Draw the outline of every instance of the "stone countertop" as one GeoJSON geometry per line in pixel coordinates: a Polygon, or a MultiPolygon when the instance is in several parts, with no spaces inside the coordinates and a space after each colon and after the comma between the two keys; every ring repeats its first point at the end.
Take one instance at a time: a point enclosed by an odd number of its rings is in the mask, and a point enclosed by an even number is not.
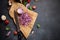
{"type": "MultiPolygon", "coordinates": [[[[29,37],[27,38],[27,40],[60,40],[60,1],[59,0],[40,0],[38,2],[34,2],[34,0],[31,1],[31,5],[36,5],[37,6],[37,9],[33,11],[36,11],[39,14],[37,20],[36,20],[34,27],[32,31],[34,31],[34,34],[30,33],[29,37]],[[41,26],[39,29],[37,27],[36,25],[37,25],[37,23],[40,23],[41,26]]],[[[0,6],[0,16],[3,14],[6,15],[8,20],[10,21],[9,25],[7,25],[7,26],[10,26],[12,32],[12,34],[10,34],[10,36],[8,38],[5,37],[6,32],[5,32],[5,27],[6,27],[6,25],[4,25],[4,22],[0,22],[0,25],[1,25],[0,31],[1,33],[0,34],[1,36],[0,36],[0,40],[17,40],[17,36],[15,36],[13,35],[13,31],[16,30],[15,26],[11,18],[10,18],[10,16],[8,15],[8,12],[6,11],[7,9],[4,9],[8,7],[5,7],[5,5],[4,4],[6,4],[6,0],[4,1],[3,0],[0,0],[0,4],[1,6],[0,6]],[[1,4],[3,4],[2,6],[1,4]],[[1,10],[1,9],[3,9],[1,10]],[[1,12],[1,11],[3,11],[1,12]],[[1,30],[3,30],[1,31],[1,30]],[[3,1],[3,2],[2,2],[3,1]],[[4,3],[4,4],[3,3],[4,3]],[[2,28],[2,29],[1,29],[2,28]],[[3,32],[4,31],[4,32],[3,32]]]]}
{"type": "Polygon", "coordinates": [[[58,0],[39,0],[38,2],[34,2],[34,0],[32,0],[31,5],[36,5],[37,7],[37,9],[35,10],[38,14],[38,17],[35,24],[33,29],[34,33],[35,34],[30,34],[29,38],[27,39],[30,40],[60,40],[60,30],[59,32],[60,28],[60,1],[58,0]],[[38,29],[36,26],[37,23],[40,23],[41,27],[38,29]]]}

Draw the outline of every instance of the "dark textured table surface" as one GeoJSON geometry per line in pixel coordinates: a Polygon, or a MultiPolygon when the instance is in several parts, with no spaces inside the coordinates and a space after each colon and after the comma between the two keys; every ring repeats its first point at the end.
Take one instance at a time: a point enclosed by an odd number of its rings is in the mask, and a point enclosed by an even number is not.
{"type": "MultiPolygon", "coordinates": [[[[34,28],[33,28],[34,34],[30,33],[29,37],[27,38],[27,40],[60,40],[60,1],[59,0],[39,0],[38,2],[34,2],[34,0],[31,1],[31,5],[36,5],[37,6],[37,9],[35,10],[39,14],[38,17],[35,23],[34,28]],[[36,26],[37,23],[40,23],[41,26],[39,29],[36,26]]],[[[7,19],[9,19],[10,22],[9,25],[6,26],[10,26],[12,32],[12,34],[10,34],[10,36],[7,38],[5,36],[6,33],[4,28],[5,28],[5,25],[3,25],[4,23],[3,22],[0,22],[0,24],[2,27],[0,27],[0,34],[1,36],[0,36],[0,40],[17,40],[17,36],[15,36],[13,35],[13,31],[16,29],[15,26],[11,18],[9,16],[7,13],[9,12],[6,11],[7,9],[5,9],[6,8],[5,5],[3,3],[5,3],[6,4],[6,2],[5,2],[6,0],[4,1],[3,0],[0,0],[0,17],[3,14],[7,16],[7,19]],[[3,7],[1,8],[1,7],[3,7]],[[3,11],[5,11],[3,12],[3,11]],[[2,5],[3,4],[3,5],[2,5]],[[2,10],[1,10],[2,9],[2,10]],[[2,12],[1,11],[2,11],[2,12]],[[2,29],[1,28],[2,28],[2,29]]],[[[33,14],[33,13],[32,13],[33,14]]]]}

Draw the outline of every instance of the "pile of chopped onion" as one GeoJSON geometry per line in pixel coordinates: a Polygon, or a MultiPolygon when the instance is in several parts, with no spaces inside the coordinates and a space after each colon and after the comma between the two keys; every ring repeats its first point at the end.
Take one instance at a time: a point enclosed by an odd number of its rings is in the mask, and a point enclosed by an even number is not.
{"type": "Polygon", "coordinates": [[[31,22],[31,18],[27,13],[23,13],[23,14],[19,16],[19,20],[20,24],[24,25],[25,26],[29,25],[29,22],[31,22]]]}

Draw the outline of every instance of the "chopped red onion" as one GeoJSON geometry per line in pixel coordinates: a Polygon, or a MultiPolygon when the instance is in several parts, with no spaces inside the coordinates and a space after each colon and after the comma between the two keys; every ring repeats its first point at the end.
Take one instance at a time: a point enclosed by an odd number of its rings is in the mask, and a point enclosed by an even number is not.
{"type": "Polygon", "coordinates": [[[25,13],[20,16],[19,17],[20,24],[27,26],[29,23],[30,21],[31,23],[31,17],[26,13],[25,13]]]}

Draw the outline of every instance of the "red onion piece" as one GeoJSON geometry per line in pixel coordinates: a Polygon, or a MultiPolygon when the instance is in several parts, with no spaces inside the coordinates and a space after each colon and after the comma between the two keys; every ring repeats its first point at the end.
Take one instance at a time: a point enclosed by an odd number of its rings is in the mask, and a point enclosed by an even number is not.
{"type": "Polygon", "coordinates": [[[26,4],[26,8],[27,8],[31,5],[29,4],[30,3],[26,4]]]}
{"type": "Polygon", "coordinates": [[[24,13],[23,9],[19,8],[17,10],[18,14],[20,14],[24,13]]]}
{"type": "Polygon", "coordinates": [[[5,35],[8,36],[11,34],[11,31],[10,31],[5,35]]]}

